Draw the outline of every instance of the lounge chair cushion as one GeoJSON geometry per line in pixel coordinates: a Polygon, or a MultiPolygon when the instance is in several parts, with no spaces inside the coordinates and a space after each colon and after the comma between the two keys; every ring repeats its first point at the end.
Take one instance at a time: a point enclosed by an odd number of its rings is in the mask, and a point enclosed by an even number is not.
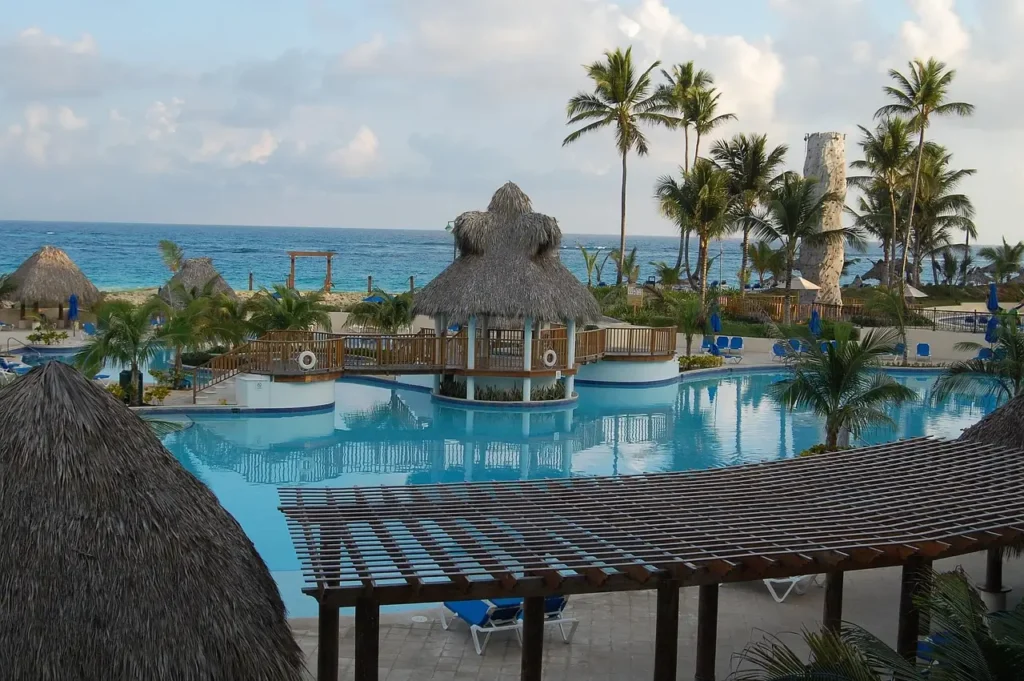
{"type": "Polygon", "coordinates": [[[504,600],[519,600],[513,605],[500,605],[496,603],[492,606],[488,601],[477,600],[446,602],[443,605],[469,624],[484,627],[492,623],[501,623],[515,620],[519,613],[521,605],[521,599],[500,599],[504,600]]]}

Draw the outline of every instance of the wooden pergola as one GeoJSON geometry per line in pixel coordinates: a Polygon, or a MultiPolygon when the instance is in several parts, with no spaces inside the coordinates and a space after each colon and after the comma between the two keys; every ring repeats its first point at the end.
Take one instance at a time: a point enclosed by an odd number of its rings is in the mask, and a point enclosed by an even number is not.
{"type": "Polygon", "coordinates": [[[326,257],[326,273],[323,290],[328,293],[332,290],[332,259],[337,253],[333,251],[288,251],[290,262],[290,270],[287,282],[288,288],[295,288],[296,257],[326,257]]]}
{"type": "Polygon", "coordinates": [[[379,605],[513,597],[524,598],[522,680],[541,680],[545,596],[648,589],[658,590],[654,680],[676,679],[680,587],[699,586],[696,681],[714,680],[719,584],[826,573],[823,625],[837,629],[842,618],[843,574],[850,570],[903,566],[897,649],[910,659],[916,655],[920,618],[912,600],[924,582],[919,577],[933,560],[1004,546],[1024,535],[1024,452],[975,443],[921,438],[831,454],[703,471],[615,477],[345,489],[281,488],[280,501],[309,586],[303,591],[319,601],[318,680],[333,681],[338,673],[339,607],[355,606],[355,678],[359,681],[377,680],[379,605]]]}

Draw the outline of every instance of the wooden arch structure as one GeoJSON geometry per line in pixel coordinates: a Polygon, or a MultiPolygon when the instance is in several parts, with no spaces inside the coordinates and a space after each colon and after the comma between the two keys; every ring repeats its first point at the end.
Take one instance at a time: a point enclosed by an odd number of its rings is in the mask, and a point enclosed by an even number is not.
{"type": "Polygon", "coordinates": [[[287,251],[290,261],[290,270],[286,285],[290,288],[295,288],[296,259],[300,257],[326,257],[326,274],[323,289],[324,293],[330,293],[333,285],[332,280],[332,259],[337,253],[333,251],[287,251]]]}
{"type": "Polygon", "coordinates": [[[345,489],[281,488],[281,504],[309,586],[303,591],[319,601],[318,680],[334,681],[338,675],[339,607],[355,606],[355,680],[378,680],[379,605],[513,597],[524,598],[522,680],[541,681],[545,596],[647,589],[658,590],[654,681],[676,680],[680,587],[699,586],[696,681],[714,681],[719,584],[825,573],[824,626],[838,629],[842,616],[844,571],[902,565],[897,649],[908,658],[915,657],[921,619],[913,603],[923,572],[933,560],[1005,546],[1024,535],[1024,452],[975,443],[921,438],[831,454],[702,471],[634,476],[345,489]]]}

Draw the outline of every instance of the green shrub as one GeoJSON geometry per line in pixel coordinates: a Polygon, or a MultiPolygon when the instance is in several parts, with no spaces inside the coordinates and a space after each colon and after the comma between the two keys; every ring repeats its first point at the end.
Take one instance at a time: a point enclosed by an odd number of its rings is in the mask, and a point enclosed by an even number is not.
{"type": "Polygon", "coordinates": [[[151,403],[162,404],[164,400],[170,394],[171,390],[170,386],[160,385],[146,387],[143,394],[144,402],[151,403]]]}
{"type": "Polygon", "coordinates": [[[42,328],[26,336],[29,343],[51,345],[62,342],[68,338],[68,334],[62,331],[58,331],[53,329],[42,328]]]}
{"type": "Polygon", "coordinates": [[[854,448],[847,446],[838,446],[833,449],[828,448],[824,443],[819,443],[808,448],[800,452],[797,456],[810,456],[824,453],[849,450],[854,448]]]}
{"type": "Polygon", "coordinates": [[[704,355],[692,355],[690,356],[679,356],[679,367],[681,372],[700,369],[720,367],[724,364],[722,356],[704,355]]]}
{"type": "MultiPolygon", "coordinates": [[[[521,387],[505,388],[500,388],[489,386],[478,386],[475,391],[475,399],[481,401],[510,402],[521,402],[523,398],[521,387]]],[[[565,386],[560,380],[549,386],[534,388],[530,396],[531,401],[547,401],[565,399],[565,386]]],[[[451,398],[466,399],[467,393],[466,383],[447,376],[441,383],[439,391],[440,395],[451,398]]]]}
{"type": "Polygon", "coordinates": [[[734,336],[740,336],[750,338],[767,338],[771,337],[771,328],[763,323],[757,322],[726,320],[721,320],[722,329],[719,335],[734,336]]]}
{"type": "Polygon", "coordinates": [[[181,354],[182,364],[190,366],[200,366],[207,363],[214,357],[225,353],[227,348],[220,346],[215,346],[207,350],[195,352],[186,352],[181,354]]]}

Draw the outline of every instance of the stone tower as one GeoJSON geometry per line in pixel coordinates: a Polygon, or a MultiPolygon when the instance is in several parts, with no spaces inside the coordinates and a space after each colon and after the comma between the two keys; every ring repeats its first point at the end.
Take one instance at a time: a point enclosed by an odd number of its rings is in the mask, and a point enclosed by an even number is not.
{"type": "MultiPolygon", "coordinates": [[[[806,138],[806,156],[803,170],[805,177],[817,177],[817,196],[828,194],[834,195],[824,204],[819,224],[819,231],[841,230],[847,185],[846,180],[845,135],[837,132],[811,133],[806,138]]],[[[804,277],[820,286],[815,301],[823,304],[842,305],[842,300],[839,282],[844,264],[844,243],[812,246],[801,244],[797,266],[804,277]]]]}

